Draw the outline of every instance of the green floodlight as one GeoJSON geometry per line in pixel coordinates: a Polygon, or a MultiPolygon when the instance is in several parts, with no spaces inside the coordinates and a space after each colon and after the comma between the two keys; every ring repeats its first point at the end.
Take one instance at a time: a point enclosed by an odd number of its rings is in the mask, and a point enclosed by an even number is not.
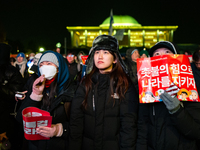
{"type": "Polygon", "coordinates": [[[61,47],[61,43],[59,41],[56,45],[57,48],[60,48],[61,47]]]}
{"type": "Polygon", "coordinates": [[[39,50],[39,52],[44,52],[44,48],[42,47],[40,47],[39,50]]]}

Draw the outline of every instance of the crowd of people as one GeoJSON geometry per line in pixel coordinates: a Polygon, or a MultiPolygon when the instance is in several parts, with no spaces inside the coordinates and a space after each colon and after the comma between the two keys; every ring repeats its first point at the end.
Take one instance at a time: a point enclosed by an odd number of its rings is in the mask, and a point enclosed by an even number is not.
{"type": "MultiPolygon", "coordinates": [[[[157,43],[148,50],[144,49],[131,48],[127,49],[125,60],[121,57],[118,40],[115,37],[107,35],[100,35],[95,38],[88,54],[81,51],[77,53],[69,50],[65,57],[58,52],[49,50],[43,53],[30,53],[28,59],[23,52],[18,53],[17,58],[10,58],[10,46],[4,43],[0,43],[0,81],[1,85],[0,92],[1,96],[0,105],[0,117],[1,121],[0,128],[0,143],[5,142],[10,143],[7,149],[16,150],[84,150],[196,150],[200,149],[200,102],[179,101],[176,97],[172,97],[166,90],[160,96],[163,102],[151,103],[139,103],[139,97],[137,60],[140,58],[149,58],[164,55],[179,54],[174,44],[168,41],[162,41],[157,43]],[[52,122],[51,127],[44,126],[40,126],[36,129],[36,133],[44,137],[49,138],[49,140],[27,140],[24,136],[22,111],[28,107],[36,107],[42,110],[49,112],[52,117],[52,122]],[[82,56],[88,55],[85,65],[82,64],[82,56]],[[14,95],[20,91],[21,97],[14,95]],[[85,72],[83,77],[82,75],[83,71],[85,72]],[[87,67],[83,70],[83,66],[87,67]]],[[[197,89],[199,95],[200,93],[200,50],[196,50],[193,54],[188,51],[184,55],[192,55],[191,66],[197,89]]]]}

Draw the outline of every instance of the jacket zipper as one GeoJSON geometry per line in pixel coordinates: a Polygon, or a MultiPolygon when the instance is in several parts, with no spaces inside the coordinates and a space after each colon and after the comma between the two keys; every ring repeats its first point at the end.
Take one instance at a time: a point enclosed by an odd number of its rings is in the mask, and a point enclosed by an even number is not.
{"type": "Polygon", "coordinates": [[[94,94],[94,89],[93,91],[93,111],[95,111],[95,107],[94,94]]]}
{"type": "Polygon", "coordinates": [[[153,116],[155,116],[155,108],[153,104],[153,116]]]}

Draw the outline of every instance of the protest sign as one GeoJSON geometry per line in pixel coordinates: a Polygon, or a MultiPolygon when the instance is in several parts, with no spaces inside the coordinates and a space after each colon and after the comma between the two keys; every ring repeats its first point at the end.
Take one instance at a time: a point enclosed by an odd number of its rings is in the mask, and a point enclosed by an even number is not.
{"type": "Polygon", "coordinates": [[[82,62],[82,72],[81,77],[82,79],[84,75],[85,77],[86,71],[86,69],[87,65],[85,64],[87,59],[89,55],[84,55],[86,56],[81,56],[82,62]]]}
{"type": "Polygon", "coordinates": [[[176,95],[179,100],[182,101],[187,101],[200,102],[195,82],[190,64],[188,57],[186,55],[182,55],[174,54],[175,55],[170,55],[154,56],[156,57],[138,59],[137,62],[138,79],[139,89],[139,97],[140,103],[147,103],[158,102],[162,101],[159,96],[166,90],[171,91],[176,90],[177,95],[176,95]],[[175,87],[171,85],[176,85],[176,89],[174,89],[170,87],[175,87]]]}
{"type": "Polygon", "coordinates": [[[24,134],[25,138],[28,140],[48,140],[49,138],[44,137],[38,134],[37,135],[36,128],[38,128],[40,126],[44,126],[51,127],[52,117],[49,112],[39,109],[35,107],[28,107],[24,109],[23,108],[22,114],[23,118],[24,134]]]}

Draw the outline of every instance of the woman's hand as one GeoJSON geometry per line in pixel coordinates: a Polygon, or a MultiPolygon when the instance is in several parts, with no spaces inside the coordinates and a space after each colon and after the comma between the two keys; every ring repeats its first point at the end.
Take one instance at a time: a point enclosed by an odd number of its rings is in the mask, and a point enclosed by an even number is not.
{"type": "Polygon", "coordinates": [[[59,132],[60,129],[59,124],[52,124],[51,127],[47,127],[43,126],[38,127],[36,130],[37,133],[45,137],[50,137],[57,136],[59,132]]]}
{"type": "Polygon", "coordinates": [[[37,95],[42,95],[45,85],[45,80],[46,80],[44,76],[45,75],[42,75],[34,81],[32,89],[33,93],[37,95]]]}
{"type": "Polygon", "coordinates": [[[18,101],[18,100],[22,100],[27,96],[25,94],[29,91],[24,91],[20,93],[24,94],[23,95],[22,98],[16,97],[15,95],[15,100],[18,101]]]}

